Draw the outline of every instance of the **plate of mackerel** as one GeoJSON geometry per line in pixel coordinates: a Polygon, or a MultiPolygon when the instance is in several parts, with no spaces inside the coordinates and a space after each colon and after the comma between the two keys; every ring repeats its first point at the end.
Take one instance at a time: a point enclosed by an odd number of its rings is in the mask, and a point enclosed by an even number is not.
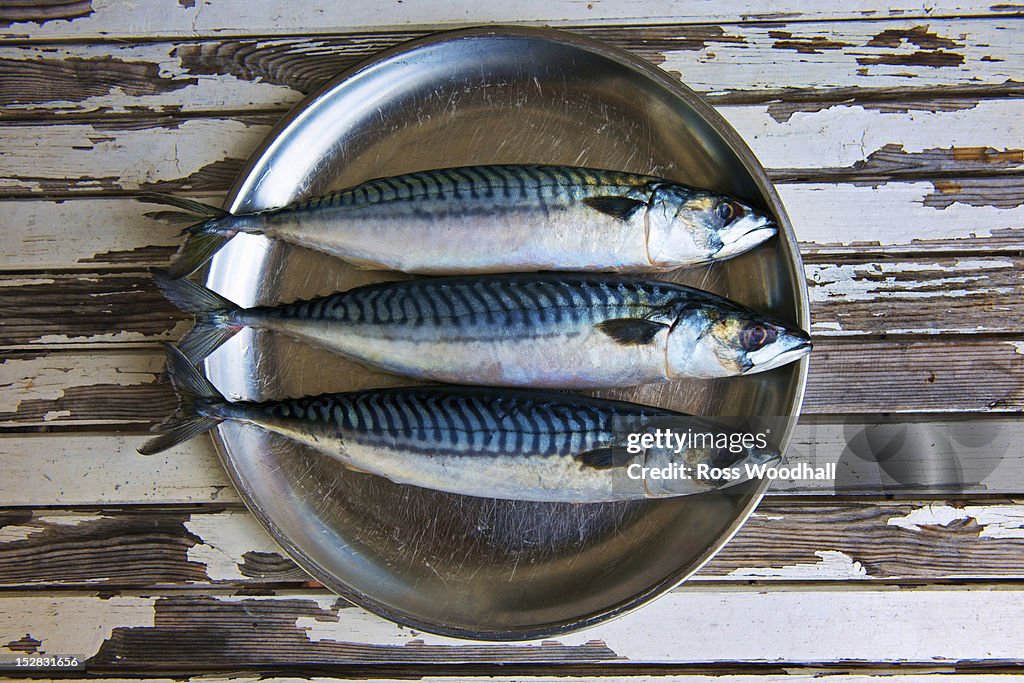
{"type": "MultiPolygon", "coordinates": [[[[766,173],[741,139],[717,112],[674,78],[638,58],[592,40],[552,29],[502,27],[458,30],[417,39],[378,54],[344,72],[293,109],[251,157],[224,206],[235,214],[292,204],[364,182],[423,170],[496,164],[540,164],[615,170],[656,176],[734,196],[774,218],[779,234],[747,253],[716,263],[646,275],[707,290],[809,330],[808,301],[800,256],[787,215],[766,173]]],[[[448,636],[500,640],[533,639],[574,631],[626,613],[680,584],[727,542],[757,505],[769,483],[759,478],[722,490],[677,497],[586,504],[486,498],[399,484],[339,466],[338,462],[295,442],[240,422],[226,421],[212,429],[217,450],[241,498],[288,555],[315,578],[350,601],[406,626],[448,636]]],[[[202,361],[205,374],[228,399],[251,401],[418,384],[286,337],[245,328],[202,361]]],[[[238,234],[199,271],[199,282],[241,306],[267,305],[330,294],[366,284],[410,278],[250,234],[238,234]]],[[[683,379],[583,392],[723,420],[756,419],[782,450],[790,440],[802,401],[807,358],[762,373],[719,379],[683,379]]]]}

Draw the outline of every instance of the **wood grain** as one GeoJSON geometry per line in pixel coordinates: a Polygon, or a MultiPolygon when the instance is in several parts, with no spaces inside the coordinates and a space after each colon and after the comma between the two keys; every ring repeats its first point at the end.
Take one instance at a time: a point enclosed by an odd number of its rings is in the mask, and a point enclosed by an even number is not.
{"type": "MultiPolygon", "coordinates": [[[[715,103],[784,100],[774,107],[779,112],[801,111],[794,101],[862,100],[923,95],[929,99],[956,94],[1004,94],[1024,91],[1024,57],[1015,20],[999,16],[990,18],[783,23],[757,24],[572,27],[572,32],[605,42],[660,66],[715,103]],[[758,69],[742,68],[757,63],[758,69]]],[[[246,109],[286,109],[342,71],[381,50],[426,34],[422,30],[358,32],[345,35],[133,43],[123,42],[0,45],[0,117],[236,111],[246,109]]]]}
{"type": "MultiPolygon", "coordinates": [[[[1009,501],[854,501],[819,502],[768,497],[735,537],[691,581],[742,582],[751,581],[903,582],[1024,579],[1024,503],[1009,501]]],[[[300,588],[312,579],[289,559],[244,509],[218,510],[208,507],[196,509],[158,509],[99,512],[10,510],[0,512],[0,587],[42,590],[113,587],[123,590],[149,591],[157,587],[183,586],[200,592],[214,585],[240,587],[268,586],[300,588]]]]}
{"type": "MultiPolygon", "coordinates": [[[[769,105],[724,105],[718,108],[745,140],[775,180],[823,181],[856,177],[860,181],[880,182],[889,179],[1003,173],[1024,170],[1024,98],[930,101],[927,108],[915,103],[888,102],[883,106],[835,103],[781,115],[769,105]]],[[[68,123],[0,123],[0,196],[109,194],[130,193],[139,190],[226,192],[244,163],[280,116],[276,114],[242,114],[196,118],[148,118],[68,123]]],[[[510,162],[536,160],[509,158],[510,162]]]]}
{"type": "MultiPolygon", "coordinates": [[[[436,667],[420,667],[415,680],[419,683],[463,683],[476,680],[485,680],[489,683],[606,683],[611,675],[624,683],[759,683],[765,680],[767,674],[790,683],[817,683],[827,667],[788,665],[783,669],[772,665],[685,667],[685,675],[676,667],[635,667],[607,664],[574,668],[574,673],[549,677],[541,674],[551,671],[549,666],[517,666],[518,675],[508,673],[509,667],[495,667],[491,670],[483,670],[479,667],[452,665],[436,667]],[[425,668],[432,673],[420,675],[425,668]]],[[[890,668],[870,665],[863,667],[864,673],[853,673],[862,667],[848,663],[827,672],[830,683],[876,683],[883,675],[886,683],[1003,683],[1019,683],[1022,677],[1005,671],[997,664],[987,668],[977,667],[974,673],[949,674],[943,667],[935,668],[894,665],[890,668]]],[[[390,683],[409,673],[408,667],[386,665],[372,668],[372,673],[363,668],[359,671],[345,671],[338,667],[310,665],[320,673],[332,672],[332,678],[311,673],[288,677],[265,675],[257,677],[246,673],[204,674],[186,679],[198,683],[294,683],[298,680],[320,683],[337,680],[340,675],[358,675],[361,683],[390,683]]],[[[143,675],[133,678],[103,677],[104,683],[180,683],[185,677],[159,678],[143,675]]],[[[63,683],[85,683],[96,679],[61,677],[63,683]]],[[[11,683],[26,683],[35,679],[10,678],[11,683]]]]}
{"type": "Polygon", "coordinates": [[[430,664],[556,664],[566,666],[594,663],[691,665],[704,663],[763,664],[810,663],[917,664],[951,671],[960,667],[994,665],[1017,656],[1021,589],[1010,584],[976,590],[886,589],[844,590],[836,586],[808,590],[722,589],[690,584],[632,614],[578,634],[525,643],[492,643],[459,641],[398,627],[323,592],[280,592],[258,596],[230,595],[50,595],[12,592],[0,596],[0,638],[4,642],[21,641],[27,634],[53,651],[76,652],[89,659],[90,671],[109,674],[145,671],[149,674],[195,671],[197,661],[214,663],[215,669],[298,667],[312,663],[339,665],[430,664]],[[684,633],[687,638],[653,638],[652,633],[684,633]],[[934,614],[943,613],[942,628],[935,627],[934,614]],[[947,609],[953,599],[959,609],[947,609]]]}
{"type": "Polygon", "coordinates": [[[529,23],[555,25],[583,23],[649,24],[880,18],[932,18],[986,15],[1009,17],[1021,14],[1020,8],[1011,3],[998,4],[944,0],[923,2],[885,3],[867,0],[830,7],[810,5],[799,0],[773,1],[734,0],[709,4],[670,2],[655,6],[641,0],[594,0],[585,4],[564,0],[541,2],[534,0],[505,5],[483,5],[462,0],[435,5],[378,3],[371,0],[358,0],[349,4],[343,14],[325,0],[295,4],[277,0],[255,6],[238,0],[230,0],[207,6],[186,0],[177,4],[167,3],[156,9],[121,0],[100,3],[89,0],[48,0],[43,3],[9,5],[0,9],[0,37],[15,40],[61,38],[111,39],[232,35],[264,35],[350,32],[357,29],[405,26],[434,29],[497,23],[529,23]]]}

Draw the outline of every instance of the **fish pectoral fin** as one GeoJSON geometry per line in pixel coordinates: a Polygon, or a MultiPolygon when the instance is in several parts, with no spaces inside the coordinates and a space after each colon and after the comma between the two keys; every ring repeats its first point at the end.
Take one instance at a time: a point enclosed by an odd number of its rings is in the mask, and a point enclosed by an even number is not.
{"type": "Polygon", "coordinates": [[[612,446],[594,449],[577,454],[573,457],[582,464],[595,469],[606,469],[619,467],[623,467],[632,460],[633,456],[629,454],[625,447],[619,446],[612,446]]]}
{"type": "Polygon", "coordinates": [[[583,202],[588,206],[602,213],[623,221],[627,221],[639,210],[647,204],[638,200],[620,196],[598,196],[584,199],[583,202]]]}
{"type": "Polygon", "coordinates": [[[651,342],[659,331],[668,327],[666,324],[640,318],[619,318],[602,321],[596,325],[597,329],[606,334],[619,344],[629,346],[646,344],[651,342]]]}

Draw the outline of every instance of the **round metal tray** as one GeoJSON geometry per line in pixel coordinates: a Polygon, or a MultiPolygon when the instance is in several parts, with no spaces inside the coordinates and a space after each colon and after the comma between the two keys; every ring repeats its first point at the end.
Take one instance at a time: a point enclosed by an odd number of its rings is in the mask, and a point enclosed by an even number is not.
{"type": "MultiPolygon", "coordinates": [[[[227,208],[238,212],[278,206],[373,178],[424,169],[486,163],[540,163],[585,166],[652,174],[733,194],[773,211],[781,227],[779,237],[753,252],[718,265],[662,276],[709,289],[809,329],[807,298],[799,254],[787,216],[767,176],[737,134],[695,94],[650,64],[592,40],[547,29],[483,28],[441,33],[400,45],[350,69],[292,110],[253,156],[232,191],[227,208]]],[[[354,602],[402,624],[438,634],[485,639],[528,639],[576,630],[622,614],[671,589],[710,558],[740,526],[763,495],[767,482],[751,482],[725,492],[654,501],[586,505],[530,503],[465,497],[411,487],[343,469],[336,461],[253,427],[224,422],[213,434],[225,467],[246,504],[293,559],[324,584],[354,602]]],[[[254,400],[408,383],[281,337],[246,330],[206,360],[206,373],[228,397],[254,400]]],[[[324,294],[397,275],[356,270],[333,258],[241,234],[213,259],[205,283],[244,306],[324,294]]],[[[785,447],[799,411],[806,374],[806,360],[766,373],[731,380],[664,383],[602,394],[709,416],[774,416],[774,439],[785,447]]]]}

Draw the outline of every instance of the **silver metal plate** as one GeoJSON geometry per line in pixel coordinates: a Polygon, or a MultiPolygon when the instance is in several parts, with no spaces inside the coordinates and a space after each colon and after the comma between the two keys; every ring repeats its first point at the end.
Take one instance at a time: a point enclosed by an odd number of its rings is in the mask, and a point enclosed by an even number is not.
{"type": "MultiPolygon", "coordinates": [[[[539,163],[585,166],[652,174],[733,194],[773,211],[782,228],[780,236],[756,251],[714,267],[675,272],[665,277],[707,288],[809,329],[807,298],[799,254],[787,216],[763,169],[725,121],[688,89],[645,62],[601,44],[562,32],[542,29],[488,28],[442,33],[401,45],[349,70],[291,111],[255,154],[236,184],[227,207],[236,212],[278,206],[378,177],[431,168],[490,163],[539,163]]],[[[572,631],[626,612],[672,588],[706,561],[736,531],[760,499],[767,482],[754,482],[731,491],[657,501],[585,505],[529,503],[465,497],[411,487],[344,470],[335,460],[254,428],[225,422],[214,435],[225,466],[246,504],[293,559],[329,588],[389,619],[430,632],[472,638],[525,639],[572,631]]],[[[206,372],[228,397],[254,400],[411,383],[274,335],[244,331],[206,360],[206,372]]],[[[214,258],[206,284],[244,306],[325,294],[397,275],[356,270],[334,258],[241,234],[214,258]]],[[[799,410],[806,375],[806,360],[774,371],[745,378],[707,382],[676,382],[601,393],[709,416],[778,416],[773,434],[785,446],[799,410]]]]}

